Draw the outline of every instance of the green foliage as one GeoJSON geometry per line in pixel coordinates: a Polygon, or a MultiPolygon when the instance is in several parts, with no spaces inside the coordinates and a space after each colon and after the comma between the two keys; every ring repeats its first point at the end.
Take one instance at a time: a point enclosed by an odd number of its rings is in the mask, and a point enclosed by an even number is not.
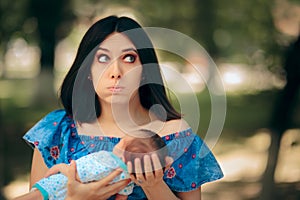
{"type": "Polygon", "coordinates": [[[134,9],[138,11],[137,15],[142,18],[143,22],[147,26],[165,27],[179,31],[190,36],[200,43],[209,53],[213,57],[217,59],[221,58],[227,62],[239,62],[246,63],[251,65],[260,64],[266,65],[270,67],[279,65],[280,59],[277,58],[282,54],[280,46],[277,42],[280,34],[275,28],[273,20],[272,11],[274,4],[274,0],[256,0],[246,1],[234,0],[230,1],[216,0],[203,1],[195,0],[165,0],[137,1],[133,0],[128,2],[115,0],[109,2],[125,6],[134,5],[134,9]],[[263,59],[256,59],[257,52],[263,52],[263,59]]]}
{"type": "MultiPolygon", "coordinates": [[[[245,1],[233,0],[229,3],[225,1],[218,1],[219,3],[217,9],[216,15],[219,20],[217,20],[216,25],[217,29],[222,30],[230,35],[230,41],[227,46],[219,46],[219,56],[232,57],[232,55],[241,54],[240,58],[242,62],[248,62],[248,64],[256,64],[257,61],[253,60],[254,54],[259,51],[263,51],[266,57],[261,61],[265,62],[269,56],[281,56],[280,48],[276,42],[279,33],[277,31],[274,26],[273,18],[271,13],[273,4],[273,0],[257,0],[245,1]]],[[[270,63],[270,65],[274,65],[274,63],[270,63]]],[[[264,64],[266,63],[259,63],[264,64]]]]}
{"type": "MultiPolygon", "coordinates": [[[[58,17],[56,21],[66,21],[69,23],[58,23],[55,25],[60,38],[65,36],[72,27],[71,21],[76,19],[67,15],[74,13],[78,19],[82,19],[86,18],[91,19],[96,16],[105,14],[117,7],[129,10],[135,14],[145,26],[149,26],[164,27],[176,30],[192,37],[205,47],[212,57],[228,62],[241,62],[251,64],[261,64],[271,66],[278,66],[281,54],[281,50],[278,38],[283,36],[275,29],[272,13],[273,6],[275,5],[273,0],[252,0],[248,1],[234,0],[229,1],[219,0],[199,1],[201,0],[159,0],[145,1],[131,0],[127,1],[119,0],[104,0],[100,1],[92,0],[70,0],[63,4],[56,4],[60,7],[63,6],[62,12],[52,14],[48,20],[55,16],[58,17]],[[259,60],[254,59],[257,52],[263,52],[263,58],[259,60]]],[[[1,49],[6,48],[6,42],[15,35],[20,36],[32,41],[37,40],[37,35],[35,29],[38,29],[37,21],[32,16],[32,10],[28,9],[29,4],[32,0],[20,0],[16,1],[2,0],[0,3],[0,25],[1,49]]],[[[286,0],[293,4],[298,4],[300,0],[286,0]]]]}
{"type": "Polygon", "coordinates": [[[294,3],[300,5],[300,1],[298,0],[288,0],[289,2],[294,3]]]}
{"type": "Polygon", "coordinates": [[[0,54],[1,56],[1,52],[5,51],[6,45],[10,38],[16,35],[24,36],[23,26],[27,18],[27,11],[29,0],[20,0],[16,1],[6,0],[1,0],[0,3],[0,54]]]}

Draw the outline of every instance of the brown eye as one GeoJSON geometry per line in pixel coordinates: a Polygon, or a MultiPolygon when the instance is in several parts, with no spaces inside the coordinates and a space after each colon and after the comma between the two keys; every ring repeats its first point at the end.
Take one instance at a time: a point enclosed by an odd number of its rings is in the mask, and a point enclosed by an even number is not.
{"type": "Polygon", "coordinates": [[[98,61],[101,63],[107,63],[109,61],[109,57],[107,55],[103,54],[102,53],[99,57],[98,55],[98,61]]]}
{"type": "Polygon", "coordinates": [[[137,56],[133,55],[127,54],[129,55],[125,55],[123,58],[124,61],[128,63],[134,63],[136,59],[136,57],[137,56]]]}

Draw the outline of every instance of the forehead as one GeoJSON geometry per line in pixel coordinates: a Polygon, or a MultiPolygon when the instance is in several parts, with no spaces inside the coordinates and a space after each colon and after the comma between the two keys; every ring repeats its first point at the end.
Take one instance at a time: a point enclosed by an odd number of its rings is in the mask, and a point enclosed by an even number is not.
{"type": "Polygon", "coordinates": [[[99,47],[107,49],[122,49],[131,48],[135,49],[135,47],[134,45],[129,38],[125,35],[121,33],[114,33],[110,35],[99,45],[99,47]]]}

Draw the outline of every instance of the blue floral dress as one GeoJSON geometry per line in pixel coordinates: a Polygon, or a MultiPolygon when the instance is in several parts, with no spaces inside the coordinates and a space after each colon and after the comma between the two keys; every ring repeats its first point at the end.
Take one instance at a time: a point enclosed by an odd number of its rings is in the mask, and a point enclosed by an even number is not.
{"type": "MultiPolygon", "coordinates": [[[[90,153],[102,150],[111,151],[116,144],[120,141],[120,138],[112,137],[98,136],[78,135],[75,123],[72,117],[67,115],[65,110],[55,110],[47,115],[43,118],[25,134],[23,138],[33,147],[37,148],[43,156],[45,163],[49,168],[58,163],[68,163],[90,153]]],[[[173,165],[164,173],[164,180],[171,190],[177,192],[187,192],[196,189],[206,182],[210,182],[222,178],[223,174],[221,169],[213,154],[201,139],[189,128],[182,131],[163,136],[163,138],[167,145],[169,150],[169,154],[174,160],[173,165]]],[[[147,199],[141,187],[135,186],[132,194],[128,196],[128,200],[147,199]]]]}

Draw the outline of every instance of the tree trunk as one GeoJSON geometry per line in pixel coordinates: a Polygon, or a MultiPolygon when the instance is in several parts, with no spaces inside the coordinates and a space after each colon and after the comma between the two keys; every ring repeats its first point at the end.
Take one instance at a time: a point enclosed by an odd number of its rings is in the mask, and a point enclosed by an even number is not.
{"type": "Polygon", "coordinates": [[[31,0],[30,4],[31,12],[30,10],[31,15],[37,19],[39,40],[39,44],[41,51],[41,66],[44,68],[48,68],[52,69],[54,65],[55,48],[56,44],[59,40],[67,35],[72,29],[72,23],[75,18],[71,9],[71,0],[31,0]]]}
{"type": "Polygon", "coordinates": [[[284,66],[286,71],[287,77],[286,75],[287,82],[284,88],[280,94],[278,101],[275,105],[273,114],[271,120],[270,126],[271,136],[271,144],[269,148],[269,155],[266,169],[264,174],[262,180],[263,189],[261,195],[261,200],[273,200],[280,197],[276,194],[276,187],[275,183],[274,178],[280,147],[281,138],[286,130],[291,127],[293,119],[293,115],[296,107],[298,103],[297,100],[297,96],[300,86],[300,34],[296,43],[292,43],[288,49],[286,54],[284,66]]]}
{"type": "Polygon", "coordinates": [[[268,157],[267,164],[261,183],[262,181],[262,191],[261,193],[260,200],[275,200],[277,196],[276,191],[276,186],[274,178],[275,173],[277,164],[280,146],[281,139],[282,137],[282,133],[278,133],[277,131],[273,130],[272,132],[272,129],[270,133],[271,135],[271,141],[270,146],[268,152],[268,157]]]}

